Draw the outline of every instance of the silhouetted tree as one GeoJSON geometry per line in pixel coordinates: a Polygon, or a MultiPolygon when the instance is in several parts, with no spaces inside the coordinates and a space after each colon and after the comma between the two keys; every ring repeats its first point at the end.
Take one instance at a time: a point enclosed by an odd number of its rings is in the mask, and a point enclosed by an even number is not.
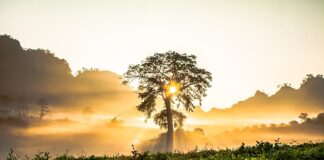
{"type": "Polygon", "coordinates": [[[47,116],[48,111],[49,113],[48,103],[46,99],[42,98],[40,98],[37,103],[40,107],[40,111],[39,118],[42,119],[43,119],[46,114],[47,116]]]}
{"type": "Polygon", "coordinates": [[[146,59],[139,64],[135,65],[130,65],[128,70],[124,75],[124,84],[134,81],[134,80],[139,83],[138,88],[138,92],[139,98],[143,100],[137,107],[138,110],[145,113],[148,118],[154,117],[154,122],[162,128],[166,128],[167,130],[166,151],[173,151],[173,127],[181,127],[186,116],[182,113],[176,110],[176,109],[172,104],[178,108],[181,106],[189,112],[193,111],[196,106],[201,105],[202,98],[206,95],[207,88],[211,86],[210,83],[212,79],[211,73],[203,69],[197,67],[196,58],[194,55],[180,54],[176,52],[170,51],[165,53],[156,53],[152,56],[147,57],[146,59]],[[156,105],[158,97],[162,99],[164,103],[163,109],[158,111],[156,105]]]}
{"type": "Polygon", "coordinates": [[[289,123],[290,126],[298,126],[300,124],[295,120],[291,121],[289,123]]]}
{"type": "Polygon", "coordinates": [[[308,114],[306,113],[302,113],[297,117],[299,118],[304,122],[307,120],[308,116],[308,114]]]}
{"type": "Polygon", "coordinates": [[[205,134],[203,129],[201,128],[195,128],[193,132],[199,135],[204,136],[205,134]]]}
{"type": "Polygon", "coordinates": [[[277,85],[277,88],[280,88],[291,87],[291,84],[289,83],[284,83],[280,85],[277,85]]]}

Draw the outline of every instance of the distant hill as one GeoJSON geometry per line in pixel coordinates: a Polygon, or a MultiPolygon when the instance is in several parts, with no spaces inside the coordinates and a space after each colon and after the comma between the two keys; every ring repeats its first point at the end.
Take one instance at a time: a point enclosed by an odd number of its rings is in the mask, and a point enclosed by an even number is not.
{"type": "Polygon", "coordinates": [[[26,109],[36,105],[39,99],[45,99],[52,109],[57,108],[64,107],[66,111],[72,111],[81,112],[86,107],[91,108],[95,111],[97,110],[106,111],[115,115],[123,113],[133,108],[135,113],[135,107],[137,100],[136,94],[130,88],[122,84],[120,76],[110,71],[101,71],[97,69],[84,69],[78,72],[76,76],[72,75],[68,62],[55,56],[51,51],[42,49],[24,49],[20,44],[20,42],[7,35],[0,35],[0,114],[6,112],[11,113],[16,112],[18,113],[25,112],[26,109]],[[127,102],[123,100],[127,97],[127,102]]]}
{"type": "Polygon", "coordinates": [[[255,95],[245,100],[241,101],[226,109],[220,109],[212,108],[209,112],[205,112],[198,108],[191,114],[193,117],[210,118],[216,118],[225,117],[233,119],[234,118],[249,118],[251,119],[256,118],[260,119],[279,118],[284,118],[289,115],[296,117],[300,112],[306,112],[315,114],[324,111],[324,79],[322,75],[307,75],[298,89],[294,89],[287,84],[282,85],[278,91],[274,95],[270,96],[260,91],[256,91],[255,95]]]}
{"type": "MultiPolygon", "coordinates": [[[[95,69],[84,69],[78,72],[77,76],[72,75],[68,62],[55,56],[51,51],[42,49],[24,49],[18,41],[7,35],[0,35],[0,107],[18,108],[23,109],[18,112],[25,112],[26,107],[37,105],[37,101],[42,98],[47,100],[50,105],[57,107],[65,107],[66,111],[70,110],[75,111],[82,112],[84,108],[90,108],[93,110],[103,110],[116,115],[124,114],[130,116],[138,113],[135,107],[139,101],[135,93],[133,93],[129,87],[121,85],[120,77],[115,73],[108,71],[102,71],[95,69]]],[[[299,88],[295,89],[286,84],[282,86],[274,95],[270,96],[260,91],[256,91],[255,95],[245,100],[239,102],[227,109],[212,109],[208,112],[204,112],[199,108],[189,116],[194,117],[213,119],[222,118],[241,121],[237,118],[260,119],[291,119],[302,112],[307,112],[311,114],[315,114],[324,111],[324,79],[322,75],[307,75],[299,88]]]]}

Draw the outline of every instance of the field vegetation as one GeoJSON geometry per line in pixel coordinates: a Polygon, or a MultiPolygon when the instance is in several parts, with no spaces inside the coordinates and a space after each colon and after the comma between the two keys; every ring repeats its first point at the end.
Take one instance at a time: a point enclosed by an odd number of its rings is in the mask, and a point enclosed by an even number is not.
{"type": "Polygon", "coordinates": [[[254,146],[246,146],[243,142],[240,147],[231,149],[222,149],[218,150],[205,148],[201,149],[196,148],[185,153],[176,151],[175,152],[157,153],[151,153],[147,152],[139,153],[132,145],[133,149],[130,155],[109,155],[99,156],[82,154],[77,156],[66,154],[54,156],[47,152],[38,152],[35,156],[31,157],[25,156],[21,157],[15,153],[13,149],[11,149],[8,155],[7,160],[29,159],[36,160],[47,160],[51,159],[58,160],[92,160],[96,159],[101,160],[186,160],[190,159],[193,160],[197,159],[202,160],[204,159],[209,160],[217,159],[216,160],[260,160],[304,160],[324,160],[324,143],[315,143],[309,142],[300,144],[296,143],[285,144],[280,142],[278,138],[274,143],[259,141],[258,140],[254,146]]]}

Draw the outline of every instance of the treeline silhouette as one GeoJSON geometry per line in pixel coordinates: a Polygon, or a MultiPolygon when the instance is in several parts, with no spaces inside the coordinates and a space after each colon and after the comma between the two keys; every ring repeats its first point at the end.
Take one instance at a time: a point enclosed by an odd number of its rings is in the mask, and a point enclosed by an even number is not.
{"type": "Polygon", "coordinates": [[[241,132],[241,133],[246,132],[256,133],[259,132],[268,132],[268,133],[272,132],[288,134],[291,133],[295,134],[302,133],[300,134],[319,135],[324,136],[324,111],[323,113],[319,113],[316,117],[310,118],[308,118],[300,122],[293,120],[288,123],[272,124],[268,125],[264,124],[249,126],[250,127],[245,127],[241,129],[237,129],[232,131],[227,131],[223,133],[227,134],[233,134],[233,136],[238,133],[241,132]]]}

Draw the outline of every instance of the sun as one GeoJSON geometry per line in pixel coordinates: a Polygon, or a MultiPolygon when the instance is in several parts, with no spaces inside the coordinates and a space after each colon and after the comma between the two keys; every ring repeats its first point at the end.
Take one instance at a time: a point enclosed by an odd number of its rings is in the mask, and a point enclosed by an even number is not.
{"type": "Polygon", "coordinates": [[[166,95],[171,97],[176,95],[179,94],[180,86],[180,84],[173,80],[169,82],[165,87],[165,91],[166,95]]]}
{"type": "Polygon", "coordinates": [[[175,86],[171,86],[169,89],[169,91],[171,94],[175,94],[177,92],[177,88],[175,86]]]}

